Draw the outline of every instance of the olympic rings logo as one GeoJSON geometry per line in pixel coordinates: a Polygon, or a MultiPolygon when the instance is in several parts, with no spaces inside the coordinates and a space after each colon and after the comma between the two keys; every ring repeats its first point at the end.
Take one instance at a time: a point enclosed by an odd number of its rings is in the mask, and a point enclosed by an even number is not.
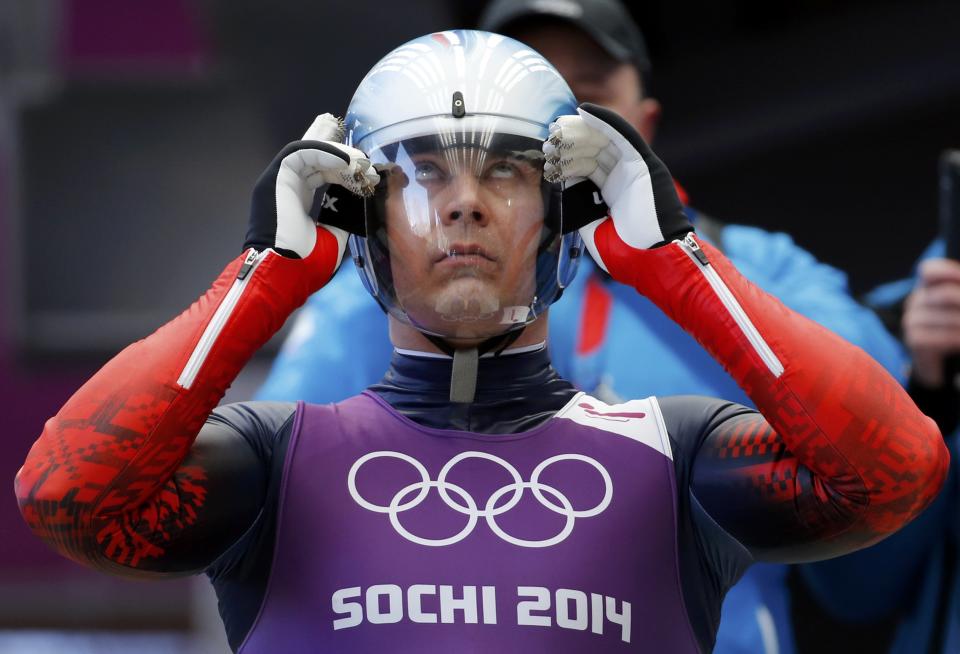
{"type": "Polygon", "coordinates": [[[432,480],[425,466],[409,455],[392,451],[378,451],[364,455],[355,462],[349,471],[347,483],[352,498],[362,507],[372,512],[387,514],[395,531],[407,540],[424,546],[439,547],[456,544],[466,538],[475,528],[480,518],[484,518],[490,529],[503,540],[514,545],[531,548],[550,547],[563,541],[572,533],[576,519],[593,517],[603,512],[612,500],[613,484],[608,471],[593,458],[579,454],[564,454],[550,457],[535,467],[529,481],[524,481],[517,470],[502,458],[482,452],[470,451],[459,454],[448,461],[442,468],[436,481],[432,480]],[[568,498],[558,489],[540,481],[540,477],[549,466],[562,461],[580,461],[596,469],[604,481],[604,496],[597,505],[589,509],[575,510],[568,498]],[[356,488],[356,477],[361,467],[369,461],[381,458],[396,458],[409,464],[420,474],[421,480],[398,490],[388,505],[375,504],[365,499],[356,488]],[[497,517],[514,508],[521,500],[526,490],[531,490],[533,497],[545,508],[566,518],[561,531],[550,538],[539,540],[526,540],[509,535],[497,522],[497,517]],[[467,523],[458,533],[446,538],[436,539],[424,538],[412,533],[401,523],[400,514],[419,506],[427,497],[431,489],[435,489],[447,507],[467,517],[467,523]],[[462,487],[447,480],[451,471],[459,462],[474,458],[487,460],[497,464],[507,471],[513,481],[494,491],[481,509],[474,498],[462,487]],[[498,502],[509,493],[509,499],[498,507],[498,502]]]}

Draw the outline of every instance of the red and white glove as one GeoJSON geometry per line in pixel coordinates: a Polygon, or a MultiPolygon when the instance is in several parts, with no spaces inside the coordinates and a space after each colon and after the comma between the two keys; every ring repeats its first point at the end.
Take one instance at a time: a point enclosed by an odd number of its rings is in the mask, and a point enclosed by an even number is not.
{"type": "Polygon", "coordinates": [[[595,221],[580,229],[580,233],[593,259],[617,281],[634,285],[630,259],[632,250],[653,248],[685,237],[693,228],[686,216],[669,171],[629,123],[613,111],[588,103],[578,106],[578,116],[561,116],[550,127],[550,136],[543,147],[546,158],[544,173],[548,181],[575,182],[584,176],[594,182],[609,208],[609,217],[595,221]]]}
{"type": "Polygon", "coordinates": [[[379,180],[379,176],[364,153],[341,143],[343,136],[343,127],[339,119],[328,113],[318,116],[307,130],[301,140],[290,143],[281,150],[259,178],[254,188],[245,249],[253,248],[257,253],[269,248],[288,258],[308,260],[317,275],[317,288],[323,285],[339,267],[346,247],[348,233],[340,228],[317,223],[310,215],[317,190],[331,184],[340,185],[358,196],[370,195],[379,180]]]}

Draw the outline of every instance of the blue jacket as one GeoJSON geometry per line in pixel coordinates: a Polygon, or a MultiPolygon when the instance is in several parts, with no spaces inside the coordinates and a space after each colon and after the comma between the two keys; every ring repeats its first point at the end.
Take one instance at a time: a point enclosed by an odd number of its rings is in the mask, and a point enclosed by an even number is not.
{"type": "MultiPolygon", "coordinates": [[[[553,363],[559,373],[584,390],[606,398],[637,398],[651,395],[702,394],[750,404],[746,394],[696,342],[633,289],[605,281],[586,257],[574,282],[550,311],[550,345],[553,363]],[[583,333],[589,321],[595,337],[598,318],[606,326],[597,337],[585,342],[583,333]],[[598,316],[596,306],[607,307],[606,316],[598,316]]],[[[327,402],[344,399],[380,379],[392,352],[382,311],[364,290],[354,270],[341,270],[332,282],[305,304],[257,399],[327,402]]],[[[725,225],[721,233],[722,247],[736,267],[748,278],[798,312],[818,322],[865,350],[902,381],[908,363],[903,348],[884,328],[873,312],[855,301],[848,292],[846,276],[800,249],[788,235],[745,226],[725,225]]],[[[721,654],[771,652],[779,641],[781,654],[792,653],[783,566],[755,565],[727,596],[715,651],[721,654]]]]}

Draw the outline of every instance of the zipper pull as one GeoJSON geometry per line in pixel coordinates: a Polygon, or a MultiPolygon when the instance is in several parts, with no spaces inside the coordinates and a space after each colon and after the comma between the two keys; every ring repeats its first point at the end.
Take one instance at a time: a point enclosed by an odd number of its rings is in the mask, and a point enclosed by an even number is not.
{"type": "Polygon", "coordinates": [[[705,251],[702,250],[694,237],[694,233],[690,232],[686,236],[683,241],[691,250],[693,254],[701,264],[701,265],[706,266],[710,263],[705,251]]]}
{"type": "Polygon", "coordinates": [[[239,280],[243,280],[246,278],[260,254],[255,249],[251,248],[238,272],[236,279],[239,280]]]}

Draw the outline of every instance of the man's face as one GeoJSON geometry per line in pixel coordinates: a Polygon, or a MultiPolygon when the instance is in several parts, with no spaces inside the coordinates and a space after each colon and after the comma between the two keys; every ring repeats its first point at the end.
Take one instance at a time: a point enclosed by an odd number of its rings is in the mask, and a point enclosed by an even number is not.
{"type": "Polygon", "coordinates": [[[578,101],[592,103],[612,109],[633,125],[648,143],[652,140],[659,115],[659,103],[655,100],[642,97],[642,85],[638,71],[632,64],[615,61],[585,32],[567,23],[549,20],[540,24],[524,23],[522,27],[511,32],[510,36],[530,46],[544,56],[560,73],[570,86],[578,101]]]}
{"type": "Polygon", "coordinates": [[[442,150],[415,152],[398,158],[397,164],[390,169],[386,203],[386,229],[393,281],[399,304],[415,324],[432,332],[456,338],[481,339],[503,332],[511,320],[523,320],[536,291],[536,255],[543,228],[542,165],[515,153],[490,151],[471,147],[452,147],[442,150]]]}

